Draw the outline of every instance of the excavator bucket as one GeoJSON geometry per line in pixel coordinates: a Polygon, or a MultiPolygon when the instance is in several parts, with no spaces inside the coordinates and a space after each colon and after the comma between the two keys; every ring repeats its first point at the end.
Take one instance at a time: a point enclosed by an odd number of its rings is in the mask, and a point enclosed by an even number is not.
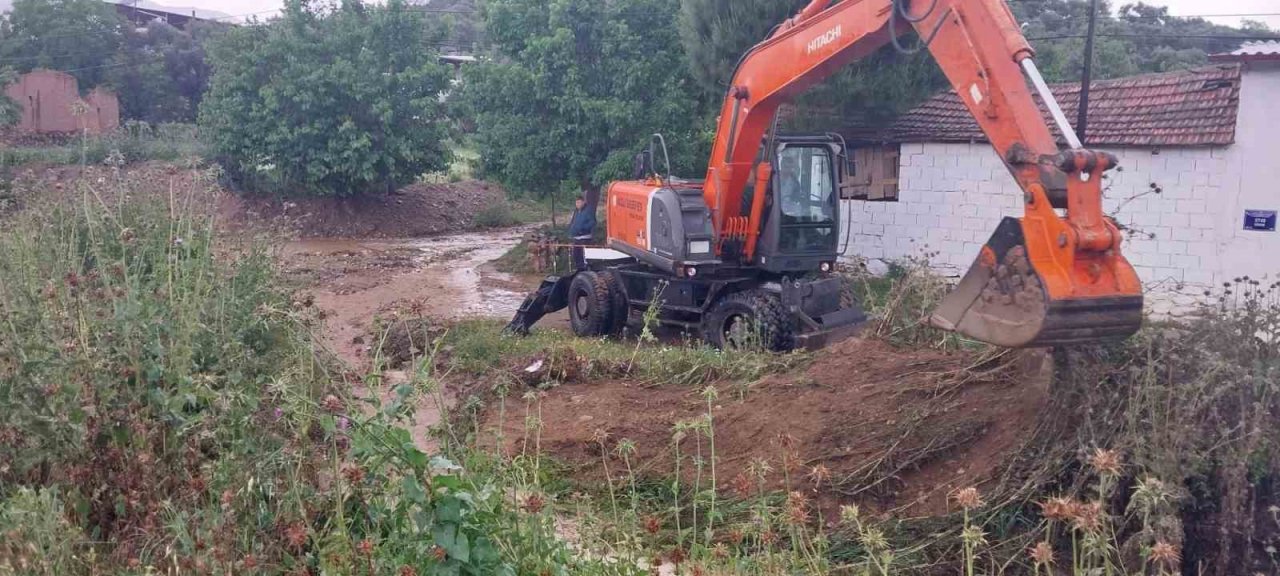
{"type": "Polygon", "coordinates": [[[1087,171],[1099,174],[1115,162],[1109,155],[1079,150],[1063,153],[1058,160],[1059,167],[1070,176],[1067,186],[1068,202],[1066,219],[1058,217],[1041,191],[1036,191],[1023,219],[1004,218],[960,282],[931,315],[930,324],[1003,347],[1039,347],[1126,338],[1141,327],[1143,304],[1141,285],[1131,265],[1120,254],[1120,232],[1112,222],[1101,214],[1099,178],[1088,178],[1087,171]]]}
{"type": "Polygon", "coordinates": [[[1141,293],[1054,298],[1046,288],[1046,282],[1029,257],[1021,222],[1013,218],[1005,218],[982,250],[977,260],[932,315],[930,324],[979,340],[1005,347],[1040,347],[1125,338],[1137,331],[1141,324],[1143,304],[1141,293]]]}

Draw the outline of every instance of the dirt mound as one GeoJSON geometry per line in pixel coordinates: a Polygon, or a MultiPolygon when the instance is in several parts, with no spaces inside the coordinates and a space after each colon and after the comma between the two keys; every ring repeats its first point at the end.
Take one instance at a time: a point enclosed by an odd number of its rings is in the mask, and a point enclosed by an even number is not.
{"type": "Polygon", "coordinates": [[[505,201],[505,193],[500,186],[485,181],[469,180],[455,183],[410,185],[390,194],[343,198],[300,198],[284,200],[245,196],[241,198],[241,210],[284,227],[301,237],[334,238],[409,238],[474,229],[476,215],[486,207],[505,201]]]}
{"type": "MultiPolygon", "coordinates": [[[[1049,362],[1042,352],[947,353],[931,350],[903,350],[875,340],[849,340],[830,347],[804,371],[765,378],[742,393],[721,385],[713,412],[719,482],[722,491],[755,490],[754,472],[768,464],[767,487],[811,492],[831,518],[839,504],[854,502],[882,511],[895,510],[911,515],[936,515],[948,512],[948,495],[960,487],[985,484],[999,473],[1010,456],[1029,437],[1048,398],[1049,362]]],[[[692,422],[706,415],[706,401],[699,391],[673,386],[652,387],[622,380],[572,382],[550,390],[541,399],[541,448],[574,468],[574,474],[588,481],[602,478],[601,431],[611,444],[627,439],[635,444],[640,474],[667,475],[674,469],[673,433],[678,422],[692,422]]],[[[505,422],[492,410],[484,424],[491,431],[501,425],[509,453],[518,453],[526,440],[525,409],[511,406],[523,391],[508,399],[505,422]]],[[[686,458],[700,449],[705,458],[710,447],[704,438],[688,432],[680,447],[686,458]]],[[[608,465],[615,473],[625,465],[614,452],[608,465]]]]}
{"type": "Polygon", "coordinates": [[[13,128],[0,128],[0,145],[12,147],[62,146],[78,141],[82,136],[74,132],[66,133],[45,133],[24,131],[13,128]]]}
{"type": "Polygon", "coordinates": [[[451,183],[410,185],[391,194],[348,198],[307,198],[285,199],[236,194],[221,189],[208,165],[191,166],[159,161],[151,161],[131,165],[119,170],[104,165],[76,166],[27,165],[13,169],[8,211],[14,211],[34,202],[64,202],[88,189],[108,200],[118,189],[127,189],[131,195],[145,194],[167,199],[172,194],[180,195],[196,187],[218,191],[217,202],[206,207],[217,214],[220,226],[233,234],[266,231],[294,237],[367,239],[372,238],[411,238],[476,229],[476,216],[484,209],[506,201],[504,190],[496,184],[473,180],[451,183]]]}
{"type": "Polygon", "coordinates": [[[12,202],[7,212],[16,212],[39,206],[66,206],[87,200],[109,206],[117,203],[119,194],[124,193],[130,198],[159,203],[177,202],[189,204],[184,207],[200,215],[219,216],[221,225],[229,214],[234,214],[237,206],[234,196],[218,188],[215,175],[207,166],[155,161],[134,164],[120,169],[105,165],[56,165],[30,164],[13,168],[3,183],[12,202]]]}

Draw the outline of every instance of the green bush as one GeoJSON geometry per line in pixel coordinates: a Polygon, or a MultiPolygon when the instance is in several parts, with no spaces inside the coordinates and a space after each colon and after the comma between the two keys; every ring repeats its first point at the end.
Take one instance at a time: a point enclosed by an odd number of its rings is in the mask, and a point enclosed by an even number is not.
{"type": "MultiPolygon", "coordinates": [[[[21,117],[22,109],[17,102],[7,96],[8,95],[0,92],[0,128],[8,127],[17,123],[21,117]]],[[[11,68],[4,67],[0,67],[0,86],[7,86],[16,80],[16,75],[11,68]]]]}
{"type": "Polygon", "coordinates": [[[487,206],[475,214],[474,219],[474,226],[481,228],[496,228],[513,226],[520,223],[519,219],[508,202],[498,202],[487,206]]]}
{"type": "Polygon", "coordinates": [[[249,190],[325,196],[346,196],[377,191],[389,191],[425,173],[447,168],[451,155],[446,145],[448,126],[440,96],[448,87],[449,73],[430,47],[436,36],[421,13],[396,0],[380,7],[347,1],[332,10],[294,0],[288,3],[283,16],[264,25],[239,27],[214,42],[210,54],[214,71],[210,89],[200,107],[200,122],[220,164],[249,190]]]}

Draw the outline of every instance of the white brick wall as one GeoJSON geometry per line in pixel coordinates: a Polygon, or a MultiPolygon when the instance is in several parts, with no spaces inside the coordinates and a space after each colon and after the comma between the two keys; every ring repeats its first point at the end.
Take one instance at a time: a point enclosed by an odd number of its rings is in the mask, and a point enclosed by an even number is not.
{"type": "Polygon", "coordinates": [[[843,219],[847,223],[850,245],[846,254],[888,260],[934,253],[930,259],[944,272],[953,273],[965,270],[1003,215],[1016,215],[1020,209],[1020,193],[995,153],[986,145],[909,143],[901,145],[899,202],[877,202],[845,201],[843,219]]]}

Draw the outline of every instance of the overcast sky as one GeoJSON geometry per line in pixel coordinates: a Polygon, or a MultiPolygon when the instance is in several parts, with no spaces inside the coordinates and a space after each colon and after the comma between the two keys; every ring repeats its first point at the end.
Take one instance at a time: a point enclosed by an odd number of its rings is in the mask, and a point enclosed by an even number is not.
{"type": "MultiPolygon", "coordinates": [[[[1267,13],[1280,14],[1280,1],[1274,0],[1148,0],[1149,4],[1169,6],[1171,14],[1179,16],[1222,14],[1248,14],[1267,13]]],[[[283,4],[282,0],[179,0],[172,2],[203,9],[215,10],[232,15],[239,15],[277,9],[283,4]]],[[[1252,19],[1263,21],[1273,28],[1280,30],[1280,16],[1252,17],[1252,19]]],[[[1241,19],[1230,17],[1208,17],[1207,19],[1221,24],[1238,25],[1241,19]]],[[[1131,0],[1112,0],[1112,5],[1117,7],[1131,0]]]]}

